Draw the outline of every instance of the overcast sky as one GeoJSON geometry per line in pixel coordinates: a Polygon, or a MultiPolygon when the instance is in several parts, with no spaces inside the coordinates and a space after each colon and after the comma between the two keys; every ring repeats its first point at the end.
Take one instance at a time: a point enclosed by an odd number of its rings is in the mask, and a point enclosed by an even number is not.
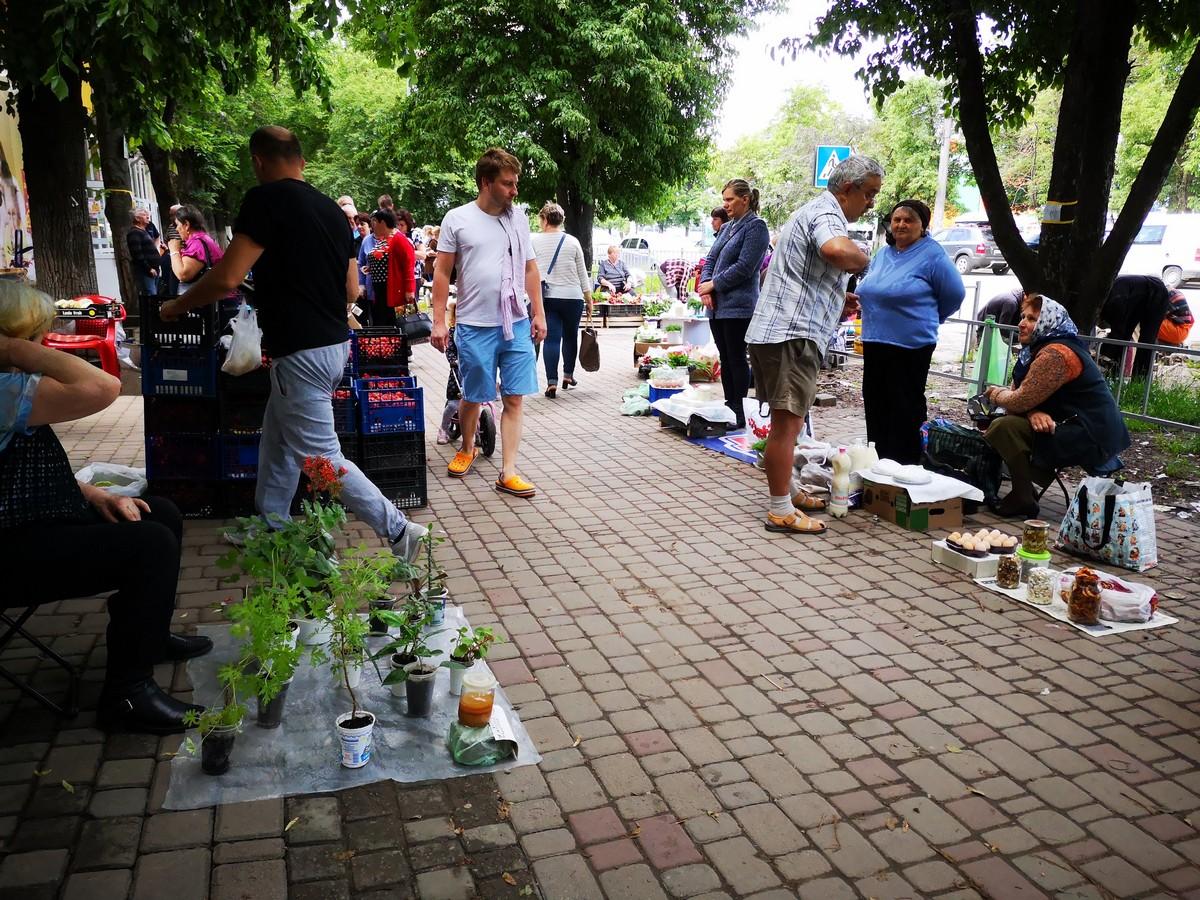
{"type": "Polygon", "coordinates": [[[792,87],[801,83],[821,86],[850,113],[865,114],[869,108],[863,84],[854,77],[857,62],[834,54],[801,53],[793,62],[790,55],[771,60],[770,51],[783,37],[808,35],[817,17],[828,8],[828,0],[790,0],[788,9],[782,13],[760,19],[756,28],[733,44],[737,53],[730,90],[718,118],[717,141],[719,146],[727,147],[739,138],[763,128],[780,108],[792,87]]]}

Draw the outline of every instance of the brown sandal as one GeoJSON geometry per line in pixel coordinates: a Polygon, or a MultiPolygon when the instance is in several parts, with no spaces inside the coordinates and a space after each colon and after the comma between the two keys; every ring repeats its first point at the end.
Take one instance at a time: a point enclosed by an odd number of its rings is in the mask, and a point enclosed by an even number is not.
{"type": "Polygon", "coordinates": [[[792,504],[795,508],[805,512],[817,512],[824,511],[828,505],[827,501],[821,498],[811,495],[804,491],[798,491],[791,499],[792,504]]]}
{"type": "Polygon", "coordinates": [[[827,530],[825,523],[807,516],[802,513],[793,513],[783,518],[772,513],[768,513],[765,525],[765,530],[776,533],[815,534],[821,534],[827,530]]]}

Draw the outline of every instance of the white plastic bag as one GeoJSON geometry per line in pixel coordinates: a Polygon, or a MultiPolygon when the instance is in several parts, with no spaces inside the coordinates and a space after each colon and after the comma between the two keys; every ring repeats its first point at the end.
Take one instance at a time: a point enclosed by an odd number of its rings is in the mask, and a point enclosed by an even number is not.
{"type": "MultiPolygon", "coordinates": [[[[1143,623],[1151,620],[1158,605],[1157,592],[1151,586],[1126,580],[1106,572],[1098,572],[1100,577],[1101,601],[1100,618],[1109,622],[1143,623]]],[[[1065,603],[1074,583],[1074,576],[1080,567],[1076,566],[1059,573],[1059,592],[1065,603]]]]}
{"type": "Polygon", "coordinates": [[[116,495],[128,497],[138,497],[144,494],[148,487],[148,482],[145,468],[133,468],[123,465],[107,463],[93,463],[86,466],[76,473],[76,480],[105,490],[116,495]]]}
{"type": "Polygon", "coordinates": [[[244,300],[240,305],[237,316],[230,322],[233,335],[227,356],[221,367],[223,371],[232,375],[243,375],[256,369],[262,365],[261,329],[258,325],[256,312],[244,300]]]}

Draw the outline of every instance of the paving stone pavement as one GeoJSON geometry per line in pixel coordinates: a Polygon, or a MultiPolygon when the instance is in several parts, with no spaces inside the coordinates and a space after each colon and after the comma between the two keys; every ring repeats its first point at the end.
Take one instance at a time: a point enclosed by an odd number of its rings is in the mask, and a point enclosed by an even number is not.
{"type": "MultiPolygon", "coordinates": [[[[1147,575],[1180,625],[1097,642],[1002,599],[928,560],[927,539],[854,512],[814,540],[762,531],[763,483],[753,468],[688,445],[650,420],[617,416],[619,392],[634,382],[628,328],[601,335],[605,367],[554,400],[529,397],[522,470],[542,491],[532,502],[497,495],[492,460],[461,482],[443,476],[451,448],[430,445],[430,507],[416,515],[450,529],[444,552],[451,592],[474,624],[494,624],[508,639],[493,651],[494,668],[544,756],[540,765],[422,785],[382,783],[341,793],[181,812],[161,811],[169,757],[179,740],[101,734],[91,711],[103,663],[104,601],[81,598],[42,608],[31,628],[87,671],[83,713],[61,723],[0,687],[0,897],[151,898],[521,897],[591,898],[1200,897],[1200,699],[1196,527],[1176,519],[1158,519],[1162,565],[1147,575]]],[[[58,429],[74,461],[142,461],[140,399],[122,396],[107,412],[58,429]]],[[[192,521],[187,525],[177,624],[216,620],[221,524],[192,521]]],[[[428,389],[428,425],[436,428],[445,363],[428,347],[417,349],[414,368],[428,389]]],[[[21,644],[4,650],[2,664],[53,691],[62,684],[21,644]]],[[[816,410],[818,436],[846,438],[862,431],[860,410],[816,410]]],[[[159,680],[186,696],[184,672],[162,667],[159,680]]],[[[355,522],[351,540],[376,540],[355,522]]]]}

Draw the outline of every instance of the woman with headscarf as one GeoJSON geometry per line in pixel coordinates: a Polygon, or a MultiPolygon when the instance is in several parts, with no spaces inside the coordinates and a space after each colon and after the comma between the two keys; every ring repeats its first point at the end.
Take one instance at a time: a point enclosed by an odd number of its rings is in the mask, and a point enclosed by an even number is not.
{"type": "Polygon", "coordinates": [[[1021,349],[1013,374],[1013,388],[994,386],[986,391],[990,400],[1007,413],[991,423],[984,438],[1004,459],[1011,476],[1012,490],[1000,503],[996,512],[1003,516],[1028,517],[1039,513],[1033,483],[1049,484],[1058,469],[1078,465],[1087,471],[1114,469],[1115,457],[1131,444],[1128,431],[1111,392],[1065,308],[1053,300],[1033,293],[1025,296],[1017,334],[1021,349]]]}
{"type": "Polygon", "coordinates": [[[875,255],[857,293],[862,307],[863,393],[868,440],[875,442],[879,456],[905,464],[918,464],[922,453],[920,429],[926,418],[926,383],[940,324],[959,309],[965,294],[962,278],[941,246],[927,236],[931,210],[920,200],[908,199],[898,202],[888,216],[887,245],[875,255]]]}

